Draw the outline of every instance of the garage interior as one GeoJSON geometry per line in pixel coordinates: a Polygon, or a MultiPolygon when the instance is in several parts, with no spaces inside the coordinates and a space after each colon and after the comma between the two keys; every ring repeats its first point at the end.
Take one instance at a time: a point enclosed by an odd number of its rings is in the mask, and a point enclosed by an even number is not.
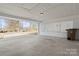
{"type": "Polygon", "coordinates": [[[79,54],[79,4],[77,3],[0,3],[0,56],[78,56],[79,54]]]}

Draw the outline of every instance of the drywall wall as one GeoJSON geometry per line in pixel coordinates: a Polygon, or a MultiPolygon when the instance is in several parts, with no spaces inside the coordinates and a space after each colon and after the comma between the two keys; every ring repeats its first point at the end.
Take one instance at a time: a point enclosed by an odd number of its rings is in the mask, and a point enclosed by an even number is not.
{"type": "MultiPolygon", "coordinates": [[[[75,15],[75,16],[66,17],[58,19],[59,20],[54,22],[52,21],[45,23],[40,23],[40,35],[44,35],[53,36],[60,37],[67,38],[67,34],[66,29],[75,28],[79,29],[79,15],[75,15]]],[[[77,31],[76,38],[79,39],[79,31],[77,31]]]]}
{"type": "Polygon", "coordinates": [[[78,28],[79,30],[79,15],[77,15],[76,17],[75,15],[74,21],[73,19],[74,22],[73,28],[74,26],[74,28],[78,28]]]}
{"type": "MultiPolygon", "coordinates": [[[[79,29],[79,15],[78,14],[75,18],[73,28],[75,28],[79,29]]],[[[76,39],[79,40],[79,30],[78,30],[76,34],[76,39]]]]}
{"type": "Polygon", "coordinates": [[[66,29],[74,28],[73,27],[74,22],[72,17],[66,17],[61,19],[63,19],[63,20],[52,22],[54,21],[46,23],[41,23],[40,27],[41,31],[40,29],[40,34],[43,35],[51,36],[60,37],[67,38],[67,34],[66,29]]]}
{"type": "Polygon", "coordinates": [[[39,25],[39,35],[45,35],[46,33],[46,26],[45,28],[46,24],[41,22],[39,25]]]}

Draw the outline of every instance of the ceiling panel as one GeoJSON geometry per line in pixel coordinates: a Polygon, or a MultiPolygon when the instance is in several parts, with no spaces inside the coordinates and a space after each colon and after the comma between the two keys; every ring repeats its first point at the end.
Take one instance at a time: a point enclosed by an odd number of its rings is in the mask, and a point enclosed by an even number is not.
{"type": "Polygon", "coordinates": [[[20,4],[14,3],[16,4],[0,4],[0,12],[2,12],[8,14],[22,17],[27,18],[34,19],[40,21],[49,21],[59,18],[70,16],[75,15],[79,15],[79,4],[74,4],[68,3],[70,4],[66,3],[61,4],[63,3],[21,3],[23,4],[19,3],[20,4]],[[44,14],[39,14],[42,13],[44,14]]]}
{"type": "Polygon", "coordinates": [[[4,4],[0,4],[0,6],[12,6],[23,7],[27,9],[31,9],[37,5],[39,4],[37,3],[2,3],[4,4]]]}
{"type": "Polygon", "coordinates": [[[29,11],[22,8],[15,6],[3,4],[4,5],[0,5],[0,12],[3,13],[11,15],[18,16],[26,18],[31,18],[33,15],[28,12],[29,11]]]}

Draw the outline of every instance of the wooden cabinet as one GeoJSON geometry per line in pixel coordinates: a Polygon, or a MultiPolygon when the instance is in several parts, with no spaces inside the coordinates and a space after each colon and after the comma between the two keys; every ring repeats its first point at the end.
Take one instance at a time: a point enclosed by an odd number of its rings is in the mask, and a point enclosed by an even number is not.
{"type": "Polygon", "coordinates": [[[77,30],[79,30],[79,29],[67,29],[66,32],[67,30],[67,39],[70,40],[76,40],[76,36],[77,30]]]}

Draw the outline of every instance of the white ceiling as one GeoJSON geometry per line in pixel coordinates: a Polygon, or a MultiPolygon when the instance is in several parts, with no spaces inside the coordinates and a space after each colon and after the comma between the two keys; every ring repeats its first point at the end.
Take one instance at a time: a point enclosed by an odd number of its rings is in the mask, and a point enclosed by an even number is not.
{"type": "Polygon", "coordinates": [[[63,3],[13,3],[15,4],[9,3],[11,4],[0,4],[0,16],[13,17],[22,18],[26,19],[30,19],[33,20],[31,19],[38,21],[49,21],[59,18],[64,17],[71,16],[79,14],[79,4],[73,4],[69,3],[71,4],[65,3],[61,4],[63,3]],[[42,13],[44,14],[39,14],[42,13]]]}

